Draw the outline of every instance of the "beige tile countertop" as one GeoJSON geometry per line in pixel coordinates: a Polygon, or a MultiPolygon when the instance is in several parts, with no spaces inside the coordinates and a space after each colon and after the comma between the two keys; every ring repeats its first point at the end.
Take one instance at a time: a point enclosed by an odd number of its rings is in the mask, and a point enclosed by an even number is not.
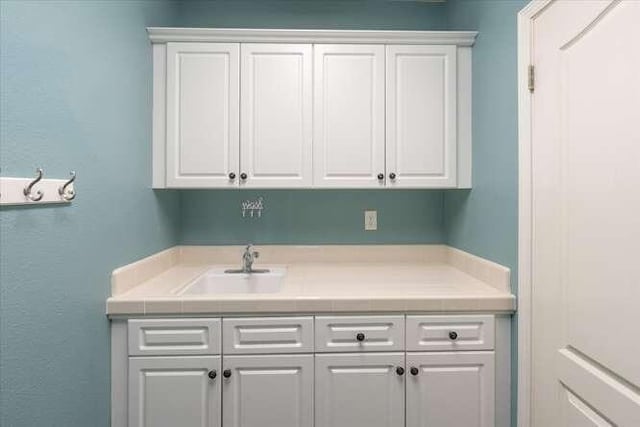
{"type": "Polygon", "coordinates": [[[233,293],[183,296],[179,293],[191,282],[211,268],[218,266],[238,268],[244,246],[177,246],[115,270],[112,275],[112,296],[107,301],[107,316],[171,315],[191,315],[233,313],[418,312],[483,312],[510,313],[515,311],[515,297],[510,291],[508,268],[453,248],[442,245],[396,245],[328,246],[255,246],[261,256],[256,261],[254,268],[284,266],[288,269],[280,292],[265,294],[237,294],[233,293]]]}

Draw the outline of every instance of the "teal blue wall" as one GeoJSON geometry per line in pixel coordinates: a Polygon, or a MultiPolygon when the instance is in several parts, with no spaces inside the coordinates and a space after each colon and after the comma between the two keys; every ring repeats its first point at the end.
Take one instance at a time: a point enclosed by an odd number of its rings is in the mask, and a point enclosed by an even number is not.
{"type": "Polygon", "coordinates": [[[0,425],[8,427],[105,427],[109,425],[110,387],[108,322],[104,314],[106,297],[110,295],[110,273],[114,268],[175,244],[178,237],[178,194],[150,191],[151,52],[145,29],[146,25],[169,25],[175,9],[167,2],[105,1],[36,1],[0,1],[0,164],[3,176],[32,176],[36,166],[43,166],[48,177],[66,177],[70,169],[77,170],[77,200],[69,207],[1,208],[0,218],[0,425]]]}
{"type": "Polygon", "coordinates": [[[255,191],[194,191],[181,192],[181,242],[185,244],[242,244],[250,242],[258,244],[279,244],[294,243],[298,244],[397,243],[443,243],[443,227],[442,208],[443,196],[441,191],[392,191],[376,190],[362,191],[328,190],[289,191],[285,190],[255,191]],[[265,211],[260,219],[241,218],[241,200],[253,199],[264,196],[265,211]],[[378,217],[378,231],[364,231],[364,209],[376,209],[378,217]]]}
{"type": "MultiPolygon", "coordinates": [[[[518,181],[517,100],[517,13],[527,4],[529,0],[448,0],[449,29],[479,30],[479,35],[473,50],[473,189],[469,191],[451,191],[444,194],[444,216],[446,241],[450,245],[492,260],[509,267],[512,273],[511,280],[513,292],[517,293],[517,191],[518,181]]],[[[515,425],[517,358],[517,317],[512,323],[512,425],[515,425]]]]}
{"type": "Polygon", "coordinates": [[[182,0],[179,9],[181,26],[205,27],[281,28],[368,29],[421,30],[433,30],[446,29],[446,5],[442,3],[438,4],[410,1],[367,0],[194,0],[182,0]]]}
{"type": "Polygon", "coordinates": [[[3,176],[32,174],[35,166],[43,166],[49,176],[63,177],[73,168],[78,172],[78,198],[71,207],[0,208],[0,426],[107,426],[109,418],[109,354],[108,323],[103,315],[111,269],[180,242],[198,244],[246,243],[447,243],[512,267],[516,267],[517,181],[515,15],[527,0],[451,0],[445,5],[416,2],[288,0],[178,1],[0,1],[0,164],[3,176]],[[385,29],[478,29],[481,33],[474,51],[474,189],[470,191],[182,191],[150,191],[150,162],[151,54],[144,26],[188,26],[385,29]],[[265,216],[258,222],[240,219],[240,200],[258,195],[265,196],[265,216]],[[378,209],[379,232],[363,232],[363,209],[378,209]]]}

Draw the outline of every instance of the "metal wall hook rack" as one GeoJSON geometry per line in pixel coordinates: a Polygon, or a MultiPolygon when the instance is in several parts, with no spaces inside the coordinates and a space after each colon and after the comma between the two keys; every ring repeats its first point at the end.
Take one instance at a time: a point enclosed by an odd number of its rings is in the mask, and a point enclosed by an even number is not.
{"type": "Polygon", "coordinates": [[[75,172],[70,172],[70,179],[48,179],[44,177],[44,172],[42,168],[36,168],[36,178],[8,177],[0,177],[0,205],[28,205],[61,204],[70,203],[76,196],[76,192],[74,188],[74,182],[76,178],[75,172]]]}

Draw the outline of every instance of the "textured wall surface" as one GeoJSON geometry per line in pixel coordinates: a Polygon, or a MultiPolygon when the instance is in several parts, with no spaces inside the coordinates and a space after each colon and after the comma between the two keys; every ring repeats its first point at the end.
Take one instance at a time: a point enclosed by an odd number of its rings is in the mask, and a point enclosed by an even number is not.
{"type": "Polygon", "coordinates": [[[105,427],[109,425],[110,387],[108,322],[104,314],[106,297],[110,294],[110,273],[113,269],[176,243],[179,212],[177,193],[154,193],[150,188],[151,51],[145,30],[146,25],[169,25],[174,9],[166,2],[110,1],[38,1],[1,1],[0,6],[0,164],[3,176],[32,176],[37,165],[43,167],[48,177],[66,177],[71,169],[77,170],[77,200],[69,207],[0,208],[0,424],[4,427],[105,427]]]}
{"type": "Polygon", "coordinates": [[[214,1],[200,0],[181,0],[179,10],[179,21],[181,26],[201,27],[290,28],[357,29],[431,30],[446,29],[446,5],[442,3],[430,3],[411,1],[365,0],[218,0],[214,1]]]}
{"type": "Polygon", "coordinates": [[[65,177],[70,169],[78,171],[78,198],[71,207],[0,208],[0,426],[107,426],[109,422],[109,324],[103,314],[112,269],[179,242],[195,244],[258,243],[447,243],[512,267],[515,283],[517,224],[516,14],[526,0],[450,0],[445,4],[378,0],[358,1],[284,0],[183,1],[26,1],[0,0],[0,165],[3,176],[31,175],[35,167],[42,166],[49,177],[65,177]],[[182,191],[150,191],[151,52],[145,26],[261,27],[265,28],[444,29],[480,30],[474,53],[474,189],[470,191],[182,191]],[[265,197],[264,218],[252,221],[240,217],[240,201],[260,195],[265,197]],[[378,209],[379,232],[363,232],[363,209],[378,209]]]}
{"type": "MultiPolygon", "coordinates": [[[[518,214],[517,209],[518,177],[517,102],[517,13],[527,4],[529,0],[448,0],[449,29],[463,29],[478,30],[480,34],[473,49],[473,190],[446,192],[444,196],[444,214],[446,242],[450,245],[510,267],[513,293],[517,293],[517,234],[518,214]]],[[[513,317],[512,329],[512,425],[515,425],[517,364],[517,317],[513,317]]]]}
{"type": "Polygon", "coordinates": [[[513,272],[511,284],[515,284],[517,261],[517,187],[518,179],[517,156],[517,39],[517,13],[526,4],[527,0],[449,0],[448,5],[449,29],[478,30],[479,35],[473,49],[473,189],[469,191],[450,191],[445,193],[444,204],[445,231],[448,244],[510,267],[513,272]]]}
{"type": "Polygon", "coordinates": [[[373,190],[363,191],[329,190],[291,191],[283,190],[257,191],[205,191],[196,190],[181,192],[181,242],[185,244],[241,244],[251,242],[258,244],[323,244],[433,243],[443,243],[442,201],[442,191],[395,191],[373,190]],[[246,199],[254,199],[263,195],[265,208],[261,219],[242,218],[241,213],[241,202],[246,199]],[[378,231],[364,231],[364,209],[376,209],[378,217],[378,231]]]}

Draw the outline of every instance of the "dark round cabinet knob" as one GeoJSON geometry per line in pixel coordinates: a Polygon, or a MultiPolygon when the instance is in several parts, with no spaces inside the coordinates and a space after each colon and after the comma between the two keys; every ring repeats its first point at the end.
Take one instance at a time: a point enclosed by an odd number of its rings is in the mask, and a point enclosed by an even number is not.
{"type": "Polygon", "coordinates": [[[236,178],[236,174],[234,172],[230,172],[228,175],[228,176],[230,180],[234,180],[236,178]]]}
{"type": "Polygon", "coordinates": [[[450,331],[448,335],[450,339],[454,341],[457,340],[458,336],[457,332],[453,331],[450,331]]]}
{"type": "Polygon", "coordinates": [[[396,174],[392,172],[392,173],[389,174],[389,178],[392,180],[395,180],[396,178],[396,174]]]}
{"type": "Polygon", "coordinates": [[[384,175],[381,173],[380,172],[377,176],[378,181],[379,180],[383,180],[384,179],[384,175]]]}
{"type": "Polygon", "coordinates": [[[223,371],[223,376],[226,378],[230,378],[232,374],[232,371],[229,369],[227,369],[223,371]]]}
{"type": "Polygon", "coordinates": [[[208,372],[208,377],[211,379],[215,379],[217,377],[217,373],[216,370],[212,370],[208,372]]]}
{"type": "Polygon", "coordinates": [[[405,371],[406,370],[402,367],[397,367],[396,370],[397,375],[401,376],[404,375],[405,371]]]}
{"type": "Polygon", "coordinates": [[[364,341],[365,339],[365,334],[363,333],[358,333],[356,336],[356,340],[360,342],[364,341]]]}
{"type": "Polygon", "coordinates": [[[410,368],[410,372],[413,376],[417,376],[419,373],[419,372],[418,368],[414,367],[412,367],[410,368]]]}
{"type": "Polygon", "coordinates": [[[240,174],[240,178],[243,180],[246,180],[247,178],[247,174],[243,172],[243,173],[240,174]]]}

